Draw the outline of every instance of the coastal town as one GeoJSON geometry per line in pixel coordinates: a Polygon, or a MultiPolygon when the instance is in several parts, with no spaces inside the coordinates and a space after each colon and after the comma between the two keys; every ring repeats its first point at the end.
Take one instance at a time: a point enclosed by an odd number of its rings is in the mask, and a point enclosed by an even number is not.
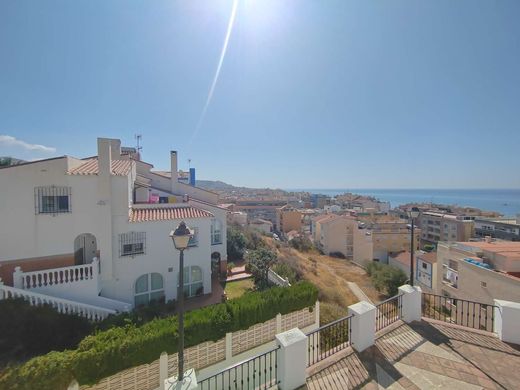
{"type": "Polygon", "coordinates": [[[518,158],[520,139],[520,0],[458,0],[386,1],[364,0],[124,0],[0,0],[0,390],[520,390],[520,180],[518,158]]]}

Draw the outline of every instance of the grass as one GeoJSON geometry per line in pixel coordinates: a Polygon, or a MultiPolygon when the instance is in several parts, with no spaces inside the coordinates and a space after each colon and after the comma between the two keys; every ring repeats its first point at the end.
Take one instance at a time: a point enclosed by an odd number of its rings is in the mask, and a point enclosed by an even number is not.
{"type": "Polygon", "coordinates": [[[226,294],[228,299],[232,299],[237,298],[241,296],[246,292],[254,290],[254,283],[252,278],[248,278],[250,279],[245,279],[237,281],[226,282],[225,289],[226,294]]]}

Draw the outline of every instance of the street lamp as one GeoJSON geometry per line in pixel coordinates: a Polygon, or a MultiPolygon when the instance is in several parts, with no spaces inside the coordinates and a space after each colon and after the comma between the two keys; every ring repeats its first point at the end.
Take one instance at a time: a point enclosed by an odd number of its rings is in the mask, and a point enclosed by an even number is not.
{"type": "Polygon", "coordinates": [[[184,375],[184,299],[184,250],[188,248],[189,240],[193,237],[193,233],[186,225],[183,220],[178,226],[175,231],[171,231],[169,236],[171,238],[176,249],[180,251],[180,264],[178,294],[177,292],[178,305],[179,333],[178,369],[178,377],[177,382],[182,383],[184,375]]]}
{"type": "Polygon", "coordinates": [[[408,213],[409,216],[411,220],[411,233],[410,254],[410,285],[413,286],[414,274],[414,254],[415,250],[414,245],[414,221],[420,214],[420,210],[416,207],[412,207],[412,208],[408,213]]]}

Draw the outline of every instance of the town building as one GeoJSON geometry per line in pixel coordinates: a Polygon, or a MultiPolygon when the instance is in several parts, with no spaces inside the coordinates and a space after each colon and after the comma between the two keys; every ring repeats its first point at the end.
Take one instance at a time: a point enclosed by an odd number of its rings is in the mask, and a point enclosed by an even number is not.
{"type": "Polygon", "coordinates": [[[467,241],[474,236],[474,217],[437,212],[426,211],[421,213],[418,219],[418,226],[422,229],[421,238],[422,244],[436,244],[440,241],[467,241]]]}
{"type": "MultiPolygon", "coordinates": [[[[403,251],[410,250],[411,235],[410,226],[405,222],[400,222],[393,221],[387,222],[366,223],[360,222],[357,229],[354,229],[353,240],[353,261],[363,266],[367,266],[371,261],[377,261],[387,263],[389,254],[403,251]]],[[[419,239],[421,232],[419,228],[414,228],[414,248],[419,249],[419,239]]]]}
{"type": "Polygon", "coordinates": [[[355,218],[350,216],[331,214],[327,214],[314,220],[314,227],[316,231],[313,236],[316,246],[326,254],[342,254],[346,259],[351,259],[353,254],[353,233],[357,226],[357,222],[355,218]]]}
{"type": "Polygon", "coordinates": [[[437,251],[437,263],[439,275],[437,283],[437,293],[447,297],[463,299],[493,304],[493,299],[505,299],[520,302],[520,242],[515,242],[494,240],[489,237],[479,242],[461,242],[451,243],[443,242],[439,243],[437,251]]]}
{"type": "Polygon", "coordinates": [[[499,239],[511,241],[520,241],[520,215],[517,215],[516,218],[492,218],[476,217],[474,221],[475,227],[475,235],[478,237],[484,237],[488,236],[499,239]]]}
{"type": "Polygon", "coordinates": [[[296,209],[290,206],[286,205],[276,209],[276,223],[274,227],[275,230],[283,233],[287,233],[293,230],[300,231],[302,227],[302,214],[296,209]]]}
{"type": "Polygon", "coordinates": [[[269,234],[273,231],[273,225],[271,221],[266,220],[258,218],[251,221],[250,220],[249,226],[250,228],[255,229],[264,233],[269,234]]]}
{"type": "Polygon", "coordinates": [[[249,221],[258,218],[270,221],[273,225],[276,224],[276,210],[281,207],[287,204],[286,199],[282,199],[270,197],[262,197],[258,198],[240,198],[235,200],[234,211],[241,211],[247,213],[249,221]]]}
{"type": "Polygon", "coordinates": [[[322,194],[311,194],[310,198],[311,206],[312,208],[319,209],[323,209],[324,207],[330,203],[330,197],[322,194]]]}
{"type": "Polygon", "coordinates": [[[82,159],[66,156],[31,162],[0,169],[0,217],[4,223],[0,227],[0,276],[6,285],[96,306],[119,310],[123,307],[145,304],[153,300],[171,300],[177,298],[178,256],[169,234],[182,220],[195,232],[185,253],[185,294],[189,297],[212,293],[212,281],[226,266],[226,210],[219,207],[217,194],[178,181],[177,152],[170,152],[171,172],[154,172],[152,164],[136,159],[136,154],[121,147],[120,140],[99,138],[97,142],[98,155],[82,159]]]}
{"type": "Polygon", "coordinates": [[[246,226],[248,222],[248,217],[247,213],[238,211],[239,212],[231,211],[233,212],[228,212],[227,216],[228,224],[237,224],[241,226],[246,226]]]}
{"type": "MultiPolygon", "coordinates": [[[[414,285],[421,287],[422,291],[429,293],[435,292],[437,284],[437,269],[436,265],[437,261],[437,256],[435,252],[431,252],[417,251],[414,255],[414,285]]],[[[410,273],[410,266],[411,258],[409,251],[401,251],[403,252],[388,255],[388,264],[402,270],[408,277],[410,273]]]]}

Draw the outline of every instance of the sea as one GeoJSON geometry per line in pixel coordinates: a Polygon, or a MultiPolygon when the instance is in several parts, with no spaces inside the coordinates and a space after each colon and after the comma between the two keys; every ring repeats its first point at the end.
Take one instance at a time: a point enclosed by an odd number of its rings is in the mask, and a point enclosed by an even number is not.
{"type": "Polygon", "coordinates": [[[322,194],[330,196],[334,196],[349,192],[357,194],[372,196],[382,201],[390,202],[392,208],[405,204],[413,202],[428,202],[440,204],[476,207],[487,211],[496,211],[505,216],[514,216],[520,213],[520,189],[287,189],[287,191],[302,191],[317,194],[322,194]]]}

